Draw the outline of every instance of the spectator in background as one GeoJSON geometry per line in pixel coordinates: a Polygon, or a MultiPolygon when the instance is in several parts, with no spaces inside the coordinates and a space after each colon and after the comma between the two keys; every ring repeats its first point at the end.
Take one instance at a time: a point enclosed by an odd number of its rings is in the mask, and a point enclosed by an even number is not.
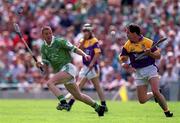
{"type": "Polygon", "coordinates": [[[31,92],[36,93],[41,92],[44,85],[43,80],[40,74],[40,72],[36,71],[35,70],[32,74],[33,80],[33,82],[30,87],[31,87],[31,92]]]}
{"type": "Polygon", "coordinates": [[[128,99],[131,100],[136,100],[137,98],[136,89],[136,85],[134,76],[128,76],[127,78],[127,82],[126,86],[128,91],[128,99]]]}
{"type": "Polygon", "coordinates": [[[163,75],[166,70],[166,66],[167,62],[166,64],[167,61],[165,57],[164,59],[163,55],[160,60],[158,65],[159,73],[161,76],[163,75]]]}
{"type": "Polygon", "coordinates": [[[20,74],[25,73],[25,67],[21,62],[20,56],[18,59],[15,55],[13,59],[12,58],[13,66],[11,66],[11,70],[13,77],[13,79],[16,79],[20,74]]]}
{"type": "Polygon", "coordinates": [[[122,78],[121,74],[117,73],[115,73],[113,81],[110,82],[106,84],[106,89],[110,91],[113,90],[118,90],[121,86],[126,84],[127,82],[122,78]]]}
{"type": "Polygon", "coordinates": [[[168,99],[172,101],[173,99],[173,101],[177,101],[178,97],[179,90],[178,77],[177,73],[174,71],[173,72],[174,65],[172,64],[167,64],[166,69],[167,67],[167,70],[163,75],[161,79],[161,84],[162,94],[168,99]]]}
{"type": "Polygon", "coordinates": [[[102,80],[104,82],[108,81],[107,80],[107,75],[113,73],[114,71],[112,65],[111,67],[111,62],[113,62],[108,59],[107,59],[102,63],[101,61],[101,70],[102,74],[101,72],[102,80]]]}
{"type": "Polygon", "coordinates": [[[176,58],[177,63],[175,67],[176,67],[176,73],[177,73],[179,78],[178,78],[180,81],[180,53],[176,55],[178,56],[176,58]]]}
{"type": "Polygon", "coordinates": [[[25,92],[29,92],[30,90],[30,85],[26,79],[26,75],[22,73],[17,76],[17,77],[19,81],[17,85],[18,89],[18,91],[24,93],[25,92]]]}

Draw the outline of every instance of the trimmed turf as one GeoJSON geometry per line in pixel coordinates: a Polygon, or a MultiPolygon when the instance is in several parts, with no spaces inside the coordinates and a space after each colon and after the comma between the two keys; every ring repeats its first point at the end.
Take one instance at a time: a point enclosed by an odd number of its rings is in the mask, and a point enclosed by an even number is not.
{"type": "Polygon", "coordinates": [[[108,107],[110,112],[106,113],[104,117],[98,117],[97,115],[92,108],[80,102],[76,102],[75,104],[70,112],[62,111],[57,111],[55,108],[58,102],[57,100],[2,100],[1,98],[0,103],[0,123],[180,123],[180,102],[170,102],[168,103],[175,116],[172,118],[166,118],[157,104],[153,102],[149,102],[143,105],[141,105],[137,102],[128,102],[124,103],[117,101],[111,101],[107,102],[108,107]]]}

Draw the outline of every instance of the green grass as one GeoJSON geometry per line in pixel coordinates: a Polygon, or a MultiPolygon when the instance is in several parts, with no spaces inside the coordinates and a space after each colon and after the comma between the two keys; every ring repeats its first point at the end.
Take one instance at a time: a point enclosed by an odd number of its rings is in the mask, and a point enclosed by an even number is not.
{"type": "Polygon", "coordinates": [[[80,102],[76,102],[71,111],[70,112],[62,111],[57,111],[55,108],[57,104],[57,100],[0,100],[0,123],[180,123],[180,102],[174,102],[168,103],[175,116],[172,118],[166,118],[157,104],[153,102],[149,102],[143,105],[141,105],[137,102],[130,102],[124,103],[117,101],[113,102],[111,101],[107,102],[109,110],[110,111],[104,115],[106,116],[102,117],[98,117],[97,115],[92,108],[80,102]]]}

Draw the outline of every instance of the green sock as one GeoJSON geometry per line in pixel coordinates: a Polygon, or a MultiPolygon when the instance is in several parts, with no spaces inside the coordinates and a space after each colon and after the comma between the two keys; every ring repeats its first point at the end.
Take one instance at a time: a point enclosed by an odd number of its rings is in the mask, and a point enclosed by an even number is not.
{"type": "Polygon", "coordinates": [[[98,110],[99,106],[96,102],[91,106],[96,110],[98,110]]]}
{"type": "Polygon", "coordinates": [[[63,104],[67,103],[64,96],[62,95],[61,95],[57,97],[59,101],[63,104]]]}

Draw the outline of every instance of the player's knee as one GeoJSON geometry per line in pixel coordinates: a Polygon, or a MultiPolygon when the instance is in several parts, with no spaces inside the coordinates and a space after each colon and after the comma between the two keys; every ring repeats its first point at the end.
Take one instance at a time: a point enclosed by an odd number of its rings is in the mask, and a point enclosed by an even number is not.
{"type": "Polygon", "coordinates": [[[151,90],[153,91],[153,95],[156,97],[158,97],[161,93],[160,94],[159,90],[151,90]]]}
{"type": "Polygon", "coordinates": [[[81,83],[79,83],[78,86],[81,90],[82,87],[84,85],[81,83]]]}
{"type": "Polygon", "coordinates": [[[147,101],[144,99],[139,99],[139,103],[142,104],[143,104],[147,101]]]}
{"type": "Polygon", "coordinates": [[[147,101],[141,100],[139,100],[140,105],[141,104],[143,104],[147,101]]]}
{"type": "Polygon", "coordinates": [[[50,87],[54,84],[51,82],[47,82],[47,86],[50,87]]]}

